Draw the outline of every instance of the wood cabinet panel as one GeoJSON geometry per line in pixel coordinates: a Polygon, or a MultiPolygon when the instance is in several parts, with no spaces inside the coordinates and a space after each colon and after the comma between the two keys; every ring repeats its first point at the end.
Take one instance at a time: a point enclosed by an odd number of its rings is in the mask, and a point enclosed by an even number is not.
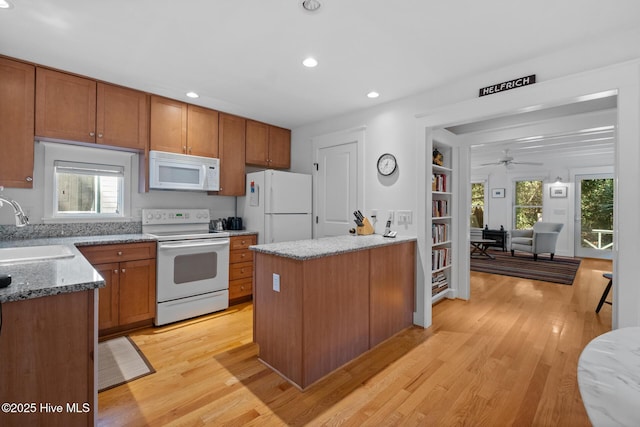
{"type": "Polygon", "coordinates": [[[221,195],[240,196],[245,194],[245,119],[240,117],[222,113],[219,114],[219,139],[220,169],[220,182],[221,188],[218,194],[221,195]]]}
{"type": "Polygon", "coordinates": [[[276,168],[286,169],[290,168],[291,136],[291,132],[290,130],[273,126],[270,126],[269,131],[269,167],[276,168]]]}
{"type": "Polygon", "coordinates": [[[413,324],[413,317],[415,296],[415,242],[406,243],[370,249],[370,287],[371,291],[370,298],[370,345],[373,347],[413,324]]]}
{"type": "Polygon", "coordinates": [[[0,58],[0,116],[2,120],[2,126],[0,126],[0,159],[2,159],[2,166],[0,170],[0,185],[5,187],[26,188],[33,188],[34,148],[34,126],[35,66],[7,59],[0,58]]]}
{"type": "Polygon", "coordinates": [[[249,261],[251,262],[246,262],[230,264],[229,278],[232,280],[243,278],[252,277],[253,275],[253,261],[249,261]]]}
{"type": "Polygon", "coordinates": [[[260,166],[268,166],[269,144],[269,127],[267,124],[258,122],[251,120],[247,120],[246,125],[246,164],[260,166]]]}
{"type": "Polygon", "coordinates": [[[208,157],[218,158],[219,150],[218,138],[219,138],[218,132],[219,113],[216,111],[192,105],[189,104],[187,118],[187,154],[208,157]]]}
{"type": "Polygon", "coordinates": [[[119,302],[119,324],[128,324],[137,322],[155,317],[156,291],[156,259],[146,259],[144,260],[120,262],[119,302]]]}
{"type": "Polygon", "coordinates": [[[144,150],[147,145],[149,124],[149,114],[148,95],[138,91],[103,83],[97,83],[97,95],[96,118],[97,130],[96,141],[101,144],[144,150]]]}
{"type": "Polygon", "coordinates": [[[229,281],[229,299],[231,300],[246,297],[252,295],[253,289],[253,281],[252,277],[243,279],[233,280],[229,281]]]}
{"type": "Polygon", "coordinates": [[[90,290],[6,303],[2,303],[2,331],[0,338],[0,402],[32,403],[38,404],[36,412],[15,414],[1,413],[0,418],[2,426],[85,426],[94,424],[94,368],[94,306],[95,290],[90,290]],[[66,412],[67,403],[79,402],[81,406],[85,402],[90,404],[89,413],[66,412]],[[47,413],[39,410],[39,404],[62,405],[63,411],[59,413],[47,413]]]}
{"type": "Polygon", "coordinates": [[[257,239],[257,235],[248,235],[244,236],[237,236],[231,237],[230,248],[231,250],[246,249],[250,246],[256,244],[257,239]]]}
{"type": "Polygon", "coordinates": [[[230,250],[230,264],[236,263],[249,262],[253,262],[253,251],[246,249],[240,249],[236,250],[230,250]]]}
{"type": "Polygon", "coordinates": [[[231,236],[230,241],[229,276],[229,301],[233,304],[247,300],[251,298],[253,294],[253,276],[254,260],[253,251],[249,250],[248,247],[255,244],[257,240],[257,236],[255,235],[231,236]]]}
{"type": "Polygon", "coordinates": [[[185,153],[187,144],[187,104],[177,101],[157,96],[152,95],[150,99],[150,149],[153,150],[178,153],[185,153]]]}
{"type": "Polygon", "coordinates": [[[96,142],[96,81],[38,67],[36,73],[35,134],[39,136],[55,139],[89,142],[96,142]]]}
{"type": "Polygon", "coordinates": [[[89,261],[93,265],[114,262],[118,262],[130,260],[156,258],[156,246],[155,242],[145,242],[143,243],[115,244],[84,246],[78,248],[81,252],[89,261]]]}
{"type": "Polygon", "coordinates": [[[118,300],[119,278],[119,263],[107,263],[93,266],[105,280],[105,287],[99,289],[98,324],[99,330],[111,328],[118,326],[118,309],[119,305],[118,300]]]}

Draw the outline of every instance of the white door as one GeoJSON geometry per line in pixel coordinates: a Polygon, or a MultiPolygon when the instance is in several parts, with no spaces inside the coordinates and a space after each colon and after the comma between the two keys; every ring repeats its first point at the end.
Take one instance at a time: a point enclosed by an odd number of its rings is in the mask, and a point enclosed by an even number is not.
{"type": "Polygon", "coordinates": [[[574,233],[575,257],[581,257],[611,259],[613,246],[613,209],[614,191],[613,174],[596,174],[592,175],[576,175],[575,180],[575,222],[574,233]]]}
{"type": "Polygon", "coordinates": [[[358,204],[363,202],[359,199],[359,185],[358,181],[359,169],[358,147],[364,137],[364,130],[331,135],[318,138],[314,143],[315,162],[317,166],[314,182],[316,198],[315,215],[315,237],[347,235],[350,228],[355,227],[353,212],[359,209],[358,204]]]}

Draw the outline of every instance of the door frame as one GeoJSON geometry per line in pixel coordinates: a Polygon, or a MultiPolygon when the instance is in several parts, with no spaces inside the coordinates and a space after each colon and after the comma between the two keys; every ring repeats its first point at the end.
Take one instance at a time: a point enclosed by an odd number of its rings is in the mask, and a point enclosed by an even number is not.
{"type": "MultiPolygon", "coordinates": [[[[635,286],[636,278],[640,273],[635,251],[637,237],[640,233],[640,224],[631,213],[640,211],[640,202],[635,185],[619,186],[621,180],[631,183],[638,182],[637,160],[640,156],[640,125],[637,119],[640,115],[640,61],[636,60],[591,71],[570,75],[492,96],[472,99],[416,115],[416,147],[418,203],[418,273],[416,310],[413,323],[427,327],[432,323],[431,293],[426,291],[426,279],[429,274],[430,256],[427,252],[427,189],[432,177],[427,177],[425,165],[431,163],[431,153],[427,151],[431,143],[431,135],[434,129],[492,118],[538,108],[545,108],[586,99],[593,94],[608,92],[617,94],[618,103],[617,114],[618,123],[615,159],[615,172],[613,276],[614,294],[618,295],[613,304],[613,328],[640,325],[640,287],[635,286]]],[[[467,180],[471,174],[469,156],[460,155],[459,182],[465,181],[465,185],[460,185],[454,190],[459,192],[459,200],[469,199],[467,180]]],[[[468,293],[470,287],[469,270],[463,271],[469,262],[461,259],[453,265],[458,271],[459,282],[453,285],[468,293]]],[[[463,221],[460,225],[458,237],[452,244],[463,250],[456,251],[464,257],[469,231],[469,223],[463,221]]],[[[461,154],[469,149],[460,147],[461,154]]]]}
{"type": "Polygon", "coordinates": [[[318,238],[318,226],[316,219],[319,214],[318,181],[318,171],[316,166],[319,161],[318,157],[320,149],[338,146],[355,141],[357,154],[356,189],[357,194],[356,199],[360,210],[364,209],[364,202],[365,184],[364,173],[365,137],[366,125],[358,127],[329,133],[312,137],[311,140],[313,161],[312,176],[313,200],[312,217],[313,231],[313,238],[318,238]]]}

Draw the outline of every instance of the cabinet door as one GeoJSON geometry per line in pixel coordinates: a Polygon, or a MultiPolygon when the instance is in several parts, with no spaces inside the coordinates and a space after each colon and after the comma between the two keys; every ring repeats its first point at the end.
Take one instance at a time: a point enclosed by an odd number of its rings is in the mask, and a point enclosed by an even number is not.
{"type": "Polygon", "coordinates": [[[34,66],[6,59],[0,58],[0,117],[2,121],[0,128],[0,158],[2,162],[0,169],[0,185],[7,187],[26,188],[33,188],[32,180],[34,163],[34,108],[35,70],[34,66]]]}
{"type": "Polygon", "coordinates": [[[120,263],[119,296],[119,325],[124,325],[153,318],[155,315],[156,295],[155,291],[156,283],[156,259],[147,259],[145,260],[128,261],[120,263]]]}
{"type": "Polygon", "coordinates": [[[219,146],[221,163],[220,168],[221,178],[220,176],[221,189],[218,194],[221,195],[240,196],[245,194],[245,126],[246,120],[242,118],[224,113],[220,113],[219,120],[219,146]]]}
{"type": "Polygon", "coordinates": [[[119,278],[119,263],[105,263],[93,266],[101,275],[105,279],[106,287],[99,288],[98,329],[102,330],[118,326],[119,315],[118,314],[119,304],[118,300],[119,278]]]}
{"type": "Polygon", "coordinates": [[[102,83],[97,83],[97,137],[96,141],[101,144],[144,150],[148,140],[148,96],[143,92],[102,83]]]}
{"type": "Polygon", "coordinates": [[[187,146],[188,154],[200,156],[218,158],[218,127],[219,113],[216,111],[192,105],[188,105],[187,135],[187,146]]]}
{"type": "Polygon", "coordinates": [[[247,120],[246,127],[246,164],[260,166],[268,166],[268,159],[269,127],[267,124],[256,122],[251,120],[247,120]]]}
{"type": "Polygon", "coordinates": [[[35,127],[36,135],[56,139],[86,142],[95,142],[96,118],[96,81],[42,68],[36,68],[36,100],[35,127]]]}
{"type": "Polygon", "coordinates": [[[150,121],[150,149],[168,152],[181,153],[186,153],[187,139],[187,104],[180,102],[156,96],[151,96],[150,121]]]}
{"type": "Polygon", "coordinates": [[[291,132],[290,130],[272,126],[269,126],[269,167],[286,169],[290,168],[290,158],[291,132]]]}

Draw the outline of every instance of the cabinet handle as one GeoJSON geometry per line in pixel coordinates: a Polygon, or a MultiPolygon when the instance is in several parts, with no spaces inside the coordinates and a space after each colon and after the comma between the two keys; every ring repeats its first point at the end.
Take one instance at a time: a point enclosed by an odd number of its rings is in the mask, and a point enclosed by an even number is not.
{"type": "Polygon", "coordinates": [[[121,256],[123,254],[122,251],[118,251],[117,254],[119,256],[121,256]]]}
{"type": "Polygon", "coordinates": [[[118,270],[116,268],[114,271],[114,274],[118,274],[118,270]]]}
{"type": "Polygon", "coordinates": [[[244,286],[241,286],[240,289],[243,290],[245,289],[244,286]]]}
{"type": "Polygon", "coordinates": [[[189,154],[190,153],[192,153],[192,149],[190,146],[188,149],[189,154]]]}
{"type": "Polygon", "coordinates": [[[187,153],[185,152],[187,152],[187,147],[185,146],[183,146],[183,152],[187,153]]]}
{"type": "Polygon", "coordinates": [[[102,138],[103,136],[103,134],[102,133],[98,133],[98,138],[102,138]]]}
{"type": "Polygon", "coordinates": [[[121,271],[123,274],[126,273],[126,269],[122,268],[124,269],[121,269],[121,271]]]}
{"type": "Polygon", "coordinates": [[[246,243],[244,240],[240,243],[243,245],[246,243]]]}
{"type": "Polygon", "coordinates": [[[32,182],[33,180],[34,179],[30,176],[28,176],[24,179],[28,182],[32,182]]]}
{"type": "Polygon", "coordinates": [[[96,136],[95,135],[95,132],[91,132],[88,134],[92,137],[96,136]]]}
{"type": "Polygon", "coordinates": [[[246,254],[242,253],[244,254],[241,254],[241,258],[245,258],[246,254]]]}

